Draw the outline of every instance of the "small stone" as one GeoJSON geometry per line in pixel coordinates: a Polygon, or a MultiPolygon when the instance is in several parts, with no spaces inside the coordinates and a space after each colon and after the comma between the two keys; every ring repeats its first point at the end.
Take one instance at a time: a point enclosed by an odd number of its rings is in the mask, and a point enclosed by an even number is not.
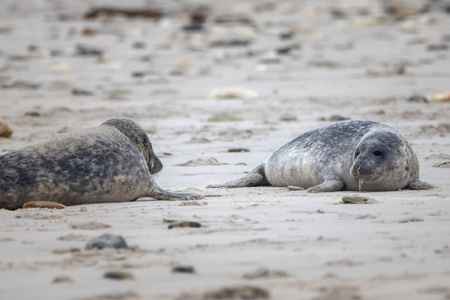
{"type": "Polygon", "coordinates": [[[228,149],[228,152],[250,152],[250,150],[246,148],[232,148],[228,149]]]}
{"type": "Polygon", "coordinates": [[[296,121],[299,119],[296,116],[288,113],[281,115],[280,119],[281,121],[290,122],[296,121]]]}
{"type": "Polygon", "coordinates": [[[77,44],[76,47],[76,51],[77,55],[84,56],[88,56],[101,57],[103,54],[103,50],[101,50],[97,48],[84,45],[80,44],[77,44]]]}
{"type": "Polygon", "coordinates": [[[108,248],[123,249],[127,249],[128,247],[123,237],[119,235],[108,234],[104,234],[101,236],[93,239],[86,245],[86,249],[89,250],[94,248],[101,249],[108,248]]]}
{"type": "Polygon", "coordinates": [[[260,63],[265,64],[277,64],[281,62],[280,57],[279,57],[277,52],[273,51],[271,51],[263,54],[260,58],[260,63]]]}
{"type": "Polygon", "coordinates": [[[209,292],[203,294],[203,298],[205,299],[268,299],[270,295],[268,291],[265,289],[257,287],[244,285],[244,286],[231,287],[227,287],[217,290],[209,292]]]}
{"type": "Polygon", "coordinates": [[[426,96],[419,94],[415,94],[413,95],[406,100],[409,102],[417,102],[428,103],[429,101],[426,96]]]}
{"type": "Polygon", "coordinates": [[[195,23],[190,23],[182,27],[182,30],[186,32],[194,32],[201,31],[205,28],[204,27],[202,23],[194,22],[195,23]]]}
{"type": "Polygon", "coordinates": [[[345,204],[369,204],[376,203],[377,201],[371,198],[365,196],[357,195],[350,195],[348,196],[343,196],[342,198],[342,202],[345,204]]]}
{"type": "Polygon", "coordinates": [[[76,96],[90,96],[94,95],[94,92],[92,91],[80,88],[73,88],[72,90],[72,94],[76,96]]]}
{"type": "Polygon", "coordinates": [[[191,266],[176,266],[172,268],[172,272],[175,273],[195,273],[195,271],[193,267],[191,266]]]}
{"type": "Polygon", "coordinates": [[[24,114],[25,116],[38,117],[40,116],[40,112],[36,111],[29,111],[24,114]]]}
{"type": "Polygon", "coordinates": [[[71,73],[73,70],[73,68],[71,64],[63,62],[59,62],[61,63],[56,63],[48,65],[47,68],[47,72],[51,74],[64,74],[71,73]]]}
{"type": "Polygon", "coordinates": [[[297,186],[288,186],[286,187],[290,190],[305,190],[305,188],[297,186]]]}
{"type": "Polygon", "coordinates": [[[446,102],[450,101],[450,91],[445,91],[445,92],[438,94],[435,95],[431,97],[430,101],[433,102],[446,102]]]}
{"type": "Polygon", "coordinates": [[[141,41],[137,41],[133,43],[132,47],[135,49],[145,49],[146,47],[146,43],[141,41]]]}
{"type": "Polygon", "coordinates": [[[190,227],[197,228],[201,227],[201,224],[196,222],[188,221],[179,221],[175,220],[163,219],[163,222],[167,223],[171,223],[168,225],[168,229],[179,228],[190,227]]]}
{"type": "Polygon", "coordinates": [[[63,276],[58,276],[53,279],[53,283],[72,283],[74,282],[73,279],[68,276],[62,275],[63,276]]]}
{"type": "Polygon", "coordinates": [[[94,28],[86,26],[86,27],[83,28],[82,33],[83,35],[88,36],[92,36],[98,34],[98,30],[94,28]]]}
{"type": "Polygon", "coordinates": [[[222,88],[217,88],[213,89],[208,93],[207,97],[211,99],[247,99],[245,100],[255,99],[259,96],[258,95],[255,91],[252,90],[235,87],[226,87],[222,88]]]}
{"type": "Polygon", "coordinates": [[[0,137],[5,137],[7,138],[11,136],[13,132],[13,130],[6,124],[0,122],[0,137]]]}
{"type": "Polygon", "coordinates": [[[127,272],[119,271],[108,271],[104,273],[103,277],[108,279],[121,280],[130,280],[134,279],[134,277],[131,273],[127,272]]]}

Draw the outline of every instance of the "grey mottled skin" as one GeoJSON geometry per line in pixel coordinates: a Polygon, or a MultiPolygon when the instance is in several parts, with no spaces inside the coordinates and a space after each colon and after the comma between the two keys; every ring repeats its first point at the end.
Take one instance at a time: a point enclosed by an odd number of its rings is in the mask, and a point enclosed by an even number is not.
{"type": "Polygon", "coordinates": [[[419,181],[419,164],[417,158],[408,142],[397,130],[385,124],[369,121],[352,120],[341,122],[311,130],[302,134],[273,153],[265,163],[259,165],[245,177],[228,183],[208,186],[209,188],[224,187],[241,187],[271,185],[276,186],[299,186],[308,189],[308,192],[329,192],[342,190],[381,191],[388,191],[402,189],[431,189],[432,185],[419,181]]]}
{"type": "Polygon", "coordinates": [[[183,194],[167,192],[160,188],[153,179],[151,175],[160,171],[163,167],[161,162],[153,151],[150,141],[142,128],[130,119],[124,118],[107,120],[98,127],[61,135],[46,142],[7,153],[0,156],[0,208],[13,209],[21,208],[23,204],[29,201],[52,201],[67,205],[72,205],[94,203],[123,202],[135,200],[140,197],[150,197],[163,200],[174,199],[197,199],[203,196],[188,194],[183,194]]]}

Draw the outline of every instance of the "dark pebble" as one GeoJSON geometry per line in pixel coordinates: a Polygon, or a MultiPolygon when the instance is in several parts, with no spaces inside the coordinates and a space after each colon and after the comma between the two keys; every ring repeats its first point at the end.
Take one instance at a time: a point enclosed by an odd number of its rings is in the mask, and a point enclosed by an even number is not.
{"type": "Polygon", "coordinates": [[[84,45],[81,44],[77,44],[76,47],[77,54],[83,56],[90,56],[101,57],[103,54],[103,50],[97,48],[84,45]]]}
{"type": "Polygon", "coordinates": [[[232,39],[228,40],[221,40],[215,41],[210,44],[213,47],[230,47],[243,46],[247,46],[252,42],[248,39],[232,39]]]}
{"type": "Polygon", "coordinates": [[[49,56],[55,57],[64,55],[62,54],[64,53],[60,50],[57,50],[53,49],[54,50],[50,50],[49,54],[51,55],[49,56]]]}
{"type": "Polygon", "coordinates": [[[141,78],[145,76],[146,74],[146,72],[142,71],[137,71],[135,72],[134,72],[130,75],[134,78],[141,78]]]}
{"type": "Polygon", "coordinates": [[[95,248],[99,249],[110,248],[123,249],[127,249],[128,247],[124,239],[119,235],[108,234],[104,234],[101,236],[93,239],[86,245],[86,249],[89,250],[95,248]]]}
{"type": "Polygon", "coordinates": [[[228,287],[213,291],[203,294],[203,299],[267,299],[271,296],[268,291],[262,288],[250,286],[241,286],[237,287],[228,287]]]}
{"type": "Polygon", "coordinates": [[[131,273],[120,271],[108,271],[104,273],[103,277],[108,279],[121,280],[127,280],[134,279],[133,275],[131,273]]]}
{"type": "Polygon", "coordinates": [[[39,47],[35,45],[29,45],[27,48],[28,52],[35,52],[39,50],[39,47]]]}
{"type": "Polygon", "coordinates": [[[426,96],[420,94],[416,94],[414,95],[413,95],[406,100],[409,102],[417,102],[428,103],[429,101],[426,96]]]}
{"type": "Polygon", "coordinates": [[[286,31],[288,32],[283,32],[279,34],[279,38],[282,40],[288,40],[293,38],[294,34],[294,32],[290,31],[286,31]]]}
{"type": "Polygon", "coordinates": [[[29,111],[25,113],[25,116],[38,117],[40,116],[40,112],[36,111],[29,111]]]}
{"type": "Polygon", "coordinates": [[[141,41],[136,41],[138,42],[134,42],[132,46],[133,46],[134,49],[145,49],[146,47],[146,43],[141,41]]]}
{"type": "Polygon", "coordinates": [[[89,10],[84,16],[85,19],[94,19],[101,16],[114,17],[121,16],[131,18],[144,18],[159,19],[164,15],[162,11],[158,9],[146,8],[141,8],[131,9],[116,7],[97,7],[89,10]]]}
{"type": "Polygon", "coordinates": [[[432,44],[428,45],[426,49],[429,51],[444,51],[448,50],[448,45],[446,44],[432,44]]]}
{"type": "Polygon", "coordinates": [[[177,266],[172,268],[172,272],[177,273],[195,273],[195,271],[193,267],[189,266],[177,266]]]}
{"type": "Polygon", "coordinates": [[[168,225],[168,229],[178,228],[189,227],[197,228],[201,227],[201,224],[196,222],[188,221],[182,221],[170,220],[164,219],[163,221],[166,223],[171,223],[168,225]]]}
{"type": "Polygon", "coordinates": [[[191,23],[183,26],[182,29],[183,31],[188,32],[193,32],[200,31],[204,29],[204,27],[202,23],[197,23],[191,23]]]}
{"type": "Polygon", "coordinates": [[[232,148],[228,149],[228,152],[250,152],[250,150],[246,148],[232,148]]]}
{"type": "Polygon", "coordinates": [[[73,89],[72,90],[72,94],[78,96],[89,96],[94,95],[94,92],[87,90],[79,88],[75,88],[73,89]]]}

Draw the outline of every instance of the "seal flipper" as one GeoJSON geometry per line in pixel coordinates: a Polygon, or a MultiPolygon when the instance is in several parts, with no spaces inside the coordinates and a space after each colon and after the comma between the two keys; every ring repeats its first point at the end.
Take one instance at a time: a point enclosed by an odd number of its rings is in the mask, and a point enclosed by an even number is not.
{"type": "Polygon", "coordinates": [[[345,183],[341,180],[332,179],[330,180],[326,180],[321,184],[308,188],[307,191],[310,193],[331,192],[339,191],[343,189],[345,183]]]}
{"type": "Polygon", "coordinates": [[[271,185],[268,181],[265,175],[265,163],[262,163],[255,168],[248,174],[244,177],[239,179],[222,184],[214,185],[210,185],[206,188],[218,188],[222,187],[233,188],[247,187],[264,186],[269,186],[271,185]]]}
{"type": "Polygon", "coordinates": [[[406,189],[417,190],[429,190],[434,188],[434,186],[425,182],[420,181],[420,179],[416,178],[410,183],[406,186],[406,189]]]}
{"type": "Polygon", "coordinates": [[[150,197],[159,200],[191,200],[204,199],[204,196],[199,194],[183,193],[179,193],[169,192],[164,190],[156,184],[156,182],[152,179],[151,178],[150,187],[150,191],[146,194],[142,196],[146,197],[150,197]]]}

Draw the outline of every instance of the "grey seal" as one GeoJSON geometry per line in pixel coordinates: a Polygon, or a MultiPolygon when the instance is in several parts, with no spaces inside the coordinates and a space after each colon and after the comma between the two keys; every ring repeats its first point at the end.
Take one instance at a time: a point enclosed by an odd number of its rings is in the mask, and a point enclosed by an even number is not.
{"type": "Polygon", "coordinates": [[[196,199],[204,197],[193,194],[168,192],[159,187],[154,180],[152,175],[161,171],[163,165],[154,152],[150,140],[142,128],[132,120],[127,118],[119,118],[106,121],[97,127],[60,135],[48,141],[4,154],[0,156],[0,208],[13,209],[21,208],[24,203],[31,201],[50,201],[68,205],[132,201],[140,197],[149,197],[160,200],[179,199],[196,199]]]}
{"type": "Polygon", "coordinates": [[[416,156],[407,140],[396,130],[388,125],[372,121],[356,120],[339,122],[307,131],[283,146],[272,154],[266,162],[259,165],[243,178],[223,184],[207,186],[209,188],[226,187],[275,186],[298,186],[306,188],[308,192],[330,192],[342,190],[377,191],[389,191],[407,188],[417,190],[430,189],[434,186],[419,180],[419,163],[416,156]]]}

